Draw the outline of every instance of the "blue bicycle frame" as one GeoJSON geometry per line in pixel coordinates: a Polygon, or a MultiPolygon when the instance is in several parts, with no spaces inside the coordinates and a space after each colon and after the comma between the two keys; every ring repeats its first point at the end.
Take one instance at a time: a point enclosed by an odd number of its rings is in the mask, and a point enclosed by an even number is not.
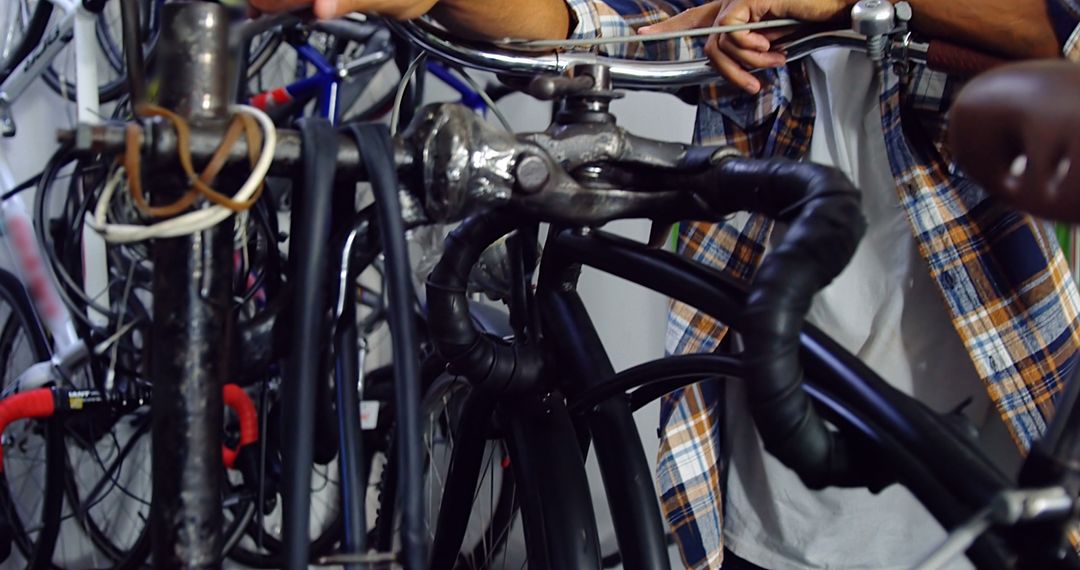
{"type": "MultiPolygon", "coordinates": [[[[338,122],[338,94],[341,83],[354,74],[389,61],[393,55],[383,50],[362,56],[340,68],[333,65],[319,51],[309,44],[294,45],[300,69],[313,68],[314,73],[293,83],[256,94],[249,99],[249,104],[263,110],[288,104],[297,101],[317,100],[315,112],[318,116],[326,118],[335,126],[338,122]]],[[[460,103],[477,112],[486,112],[487,106],[480,94],[440,63],[429,60],[425,69],[460,94],[460,103]]]]}

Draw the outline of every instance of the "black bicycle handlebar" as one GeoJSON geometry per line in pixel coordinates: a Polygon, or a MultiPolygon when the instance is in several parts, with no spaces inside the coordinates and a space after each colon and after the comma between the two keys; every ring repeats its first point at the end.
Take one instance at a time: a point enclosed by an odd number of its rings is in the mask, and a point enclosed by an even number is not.
{"type": "Polygon", "coordinates": [[[751,211],[788,224],[788,229],[772,252],[765,257],[752,282],[750,293],[738,323],[732,323],[742,335],[745,343],[743,358],[748,377],[747,387],[751,412],[766,449],[796,472],[809,488],[818,489],[830,486],[864,486],[881,484],[881,478],[851,455],[847,440],[825,426],[802,388],[802,371],[799,358],[799,336],[814,296],[837,276],[849,262],[867,226],[860,209],[860,194],[847,177],[836,169],[779,158],[765,159],[727,158],[714,167],[717,189],[705,197],[718,209],[751,211]]]}
{"type": "MultiPolygon", "coordinates": [[[[716,158],[715,149],[690,149],[710,152],[688,152],[681,166],[688,173],[674,198],[685,203],[688,194],[697,196],[699,218],[714,221],[737,210],[759,213],[788,225],[787,232],[759,269],[742,316],[733,325],[744,337],[751,411],[767,450],[799,474],[807,487],[858,486],[881,488],[888,479],[854,457],[847,440],[825,426],[802,389],[802,372],[799,360],[799,336],[814,295],[835,278],[849,262],[866,227],[860,208],[860,193],[840,171],[829,167],[783,159],[716,158]]],[[[432,339],[453,370],[478,383],[494,382],[519,385],[521,375],[537,375],[540,360],[524,361],[529,353],[478,334],[469,316],[465,286],[468,274],[484,248],[516,227],[516,220],[505,212],[492,211],[470,218],[447,239],[445,254],[430,276],[427,283],[432,339]]]]}

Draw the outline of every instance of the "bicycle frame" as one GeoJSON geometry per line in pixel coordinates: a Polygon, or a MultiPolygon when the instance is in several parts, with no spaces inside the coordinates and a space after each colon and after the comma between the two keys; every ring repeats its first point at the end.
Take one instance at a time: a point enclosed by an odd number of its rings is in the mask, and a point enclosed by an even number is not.
{"type": "Polygon", "coordinates": [[[15,136],[16,126],[11,113],[11,106],[25,91],[29,86],[45,72],[62,49],[71,41],[75,40],[77,70],[76,79],[77,118],[79,122],[99,123],[99,106],[97,89],[98,79],[93,47],[96,41],[95,30],[95,14],[86,10],[80,0],[47,0],[62,11],[62,18],[45,32],[40,43],[20,64],[0,86],[0,134],[6,137],[15,136]]]}
{"type": "MultiPolygon", "coordinates": [[[[616,375],[575,287],[579,265],[587,265],[694,306],[723,321],[738,313],[745,291],[716,271],[679,256],[597,231],[585,234],[564,229],[548,238],[536,294],[551,362],[560,362],[558,377],[550,377],[542,393],[495,402],[472,402],[481,411],[513,405],[516,412],[499,416],[524,497],[536,493],[531,508],[543,515],[530,522],[554,533],[560,527],[577,530],[578,558],[553,564],[540,556],[540,567],[595,567],[598,544],[582,455],[569,441],[580,441],[584,451],[594,441],[617,537],[627,568],[667,568],[668,554],[651,475],[630,413],[646,401],[710,377],[740,375],[737,361],[717,355],[696,355],[699,363],[675,369],[658,364],[649,374],[616,375]],[[543,420],[545,433],[536,433],[532,423],[543,420]],[[529,450],[523,458],[513,450],[529,450]]],[[[901,483],[908,487],[946,528],[956,528],[1015,484],[928,408],[891,387],[856,358],[811,325],[806,327],[801,342],[809,395],[834,423],[861,435],[874,459],[890,466],[901,483]]],[[[479,471],[489,414],[464,414],[443,496],[451,501],[468,501],[479,471]]],[[[442,504],[433,554],[436,567],[457,554],[461,539],[453,531],[465,527],[468,508],[453,511],[454,502],[442,504]]],[[[1007,544],[998,535],[984,535],[969,553],[979,567],[994,568],[1009,557],[1007,544]]],[[[543,548],[529,544],[530,563],[543,548]]]]}
{"type": "MultiPolygon", "coordinates": [[[[33,222],[24,199],[18,193],[0,203],[0,233],[14,265],[14,273],[26,287],[34,304],[37,315],[52,341],[52,360],[30,366],[4,393],[40,387],[56,380],[58,371],[70,369],[88,356],[86,345],[78,336],[71,313],[61,299],[57,285],[45,270],[47,262],[33,230],[33,222]]],[[[33,82],[43,75],[54,59],[65,46],[74,40],[77,66],[75,75],[77,119],[80,123],[100,123],[97,64],[94,58],[96,39],[95,24],[97,15],[85,9],[81,0],[47,0],[62,11],[61,19],[45,32],[39,45],[31,51],[0,87],[0,132],[7,137],[13,136],[16,130],[11,107],[33,82]]],[[[106,251],[100,237],[90,230],[83,233],[88,267],[106,267],[106,251]]],[[[9,189],[15,186],[14,176],[5,158],[0,155],[0,189],[9,189]]],[[[104,300],[107,304],[107,276],[99,277],[92,271],[87,274],[85,286],[88,292],[97,289],[105,290],[104,300]]],[[[104,318],[91,311],[89,317],[99,323],[104,318]]]]}
{"type": "MultiPolygon", "coordinates": [[[[393,54],[388,51],[379,51],[362,56],[339,67],[335,67],[316,49],[308,44],[294,46],[298,59],[314,68],[315,72],[309,76],[284,86],[271,89],[251,96],[247,102],[254,107],[264,110],[289,104],[295,101],[304,101],[316,99],[316,115],[330,120],[332,124],[338,124],[340,110],[338,106],[338,91],[342,82],[353,76],[383,64],[392,59],[393,54]]],[[[476,112],[484,112],[488,107],[482,97],[468,85],[456,77],[442,64],[435,62],[427,62],[426,69],[462,96],[459,102],[476,112]]]]}
{"type": "MultiPolygon", "coordinates": [[[[78,337],[71,314],[61,299],[56,284],[45,271],[46,261],[33,230],[33,222],[25,202],[19,193],[1,202],[0,234],[12,260],[14,272],[29,292],[39,318],[52,339],[54,353],[64,353],[81,342],[78,337]]],[[[15,185],[10,168],[5,159],[0,155],[0,188],[11,188],[15,185]]]]}

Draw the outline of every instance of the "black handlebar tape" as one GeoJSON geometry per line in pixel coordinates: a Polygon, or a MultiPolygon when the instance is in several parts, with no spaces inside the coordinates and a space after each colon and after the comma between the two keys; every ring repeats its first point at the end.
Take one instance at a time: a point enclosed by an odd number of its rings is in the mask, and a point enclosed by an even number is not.
{"type": "Polygon", "coordinates": [[[748,373],[747,387],[751,412],[766,449],[799,475],[808,488],[819,489],[828,486],[862,486],[877,478],[851,454],[849,441],[827,427],[802,389],[802,372],[799,360],[799,336],[814,295],[832,281],[850,261],[867,226],[860,209],[860,194],[847,177],[836,169],[784,159],[727,158],[714,167],[716,186],[705,198],[718,209],[751,211],[785,223],[789,226],[782,240],[762,263],[753,280],[744,310],[736,326],[745,341],[744,359],[748,373]]]}

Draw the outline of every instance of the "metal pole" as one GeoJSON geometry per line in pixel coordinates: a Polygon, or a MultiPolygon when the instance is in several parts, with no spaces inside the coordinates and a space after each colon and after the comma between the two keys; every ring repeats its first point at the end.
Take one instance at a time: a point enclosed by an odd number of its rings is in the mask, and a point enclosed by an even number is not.
{"type": "MultiPolygon", "coordinates": [[[[223,400],[222,391],[227,368],[232,317],[230,307],[232,240],[232,220],[196,235],[153,241],[153,325],[151,330],[152,428],[153,444],[152,565],[156,568],[220,568],[222,549],[222,505],[221,501],[223,400]]],[[[227,11],[220,5],[208,2],[182,2],[165,4],[159,50],[161,77],[159,103],[179,114],[193,124],[208,128],[223,128],[227,110],[227,11]]],[[[154,200],[161,205],[177,199],[187,188],[187,180],[177,170],[160,168],[152,172],[154,200]]]]}
{"type": "Polygon", "coordinates": [[[120,5],[123,43],[125,64],[132,107],[145,102],[146,98],[146,81],[144,73],[145,68],[142,31],[140,27],[141,22],[139,0],[121,0],[120,5]]]}

